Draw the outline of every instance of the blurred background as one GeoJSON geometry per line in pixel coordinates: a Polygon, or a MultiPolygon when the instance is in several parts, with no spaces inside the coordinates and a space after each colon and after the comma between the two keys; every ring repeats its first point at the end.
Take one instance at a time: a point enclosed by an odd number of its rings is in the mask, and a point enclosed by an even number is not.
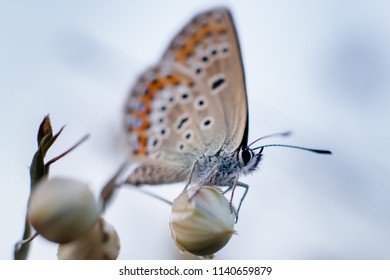
{"type": "MultiPolygon", "coordinates": [[[[96,195],[126,157],[126,147],[121,128],[122,108],[127,95],[138,75],[148,67],[157,62],[171,39],[195,13],[220,5],[230,7],[238,29],[246,75],[250,116],[250,141],[270,133],[291,130],[295,133],[287,139],[268,139],[262,143],[280,143],[332,150],[333,156],[320,155],[292,149],[269,148],[264,151],[264,158],[258,173],[241,179],[251,187],[242,208],[236,229],[238,234],[216,255],[216,259],[390,259],[390,166],[388,157],[390,108],[390,35],[389,2],[385,0],[275,1],[212,1],[208,0],[186,1],[173,0],[159,1],[0,1],[0,8],[0,158],[1,162],[0,217],[2,223],[0,237],[0,259],[12,259],[14,243],[21,238],[29,191],[29,166],[36,147],[36,135],[40,122],[46,114],[50,114],[54,131],[66,124],[66,128],[48,155],[49,159],[63,152],[89,132],[91,139],[51,167],[51,175],[67,176],[88,182],[96,195]]],[[[170,207],[162,202],[131,189],[121,189],[105,214],[105,219],[116,227],[121,239],[120,259],[164,259],[191,258],[190,254],[181,254],[170,237],[169,223],[170,207]]],[[[57,245],[38,237],[31,245],[30,259],[56,259],[57,245]]],[[[181,192],[183,185],[151,189],[171,200],[181,192]]]]}

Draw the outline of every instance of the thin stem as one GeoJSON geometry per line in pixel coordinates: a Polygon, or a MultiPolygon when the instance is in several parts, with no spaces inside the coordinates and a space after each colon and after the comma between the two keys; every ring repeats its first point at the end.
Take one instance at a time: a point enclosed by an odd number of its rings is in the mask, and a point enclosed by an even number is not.
{"type": "Polygon", "coordinates": [[[143,193],[147,195],[157,199],[168,204],[172,206],[173,202],[158,195],[148,191],[140,187],[136,187],[132,185],[128,185],[130,186],[134,189],[138,191],[139,192],[143,193]]]}
{"type": "MultiPolygon", "coordinates": [[[[29,252],[30,247],[29,245],[31,244],[22,244],[21,242],[17,242],[19,243],[16,243],[14,249],[14,259],[17,260],[26,260],[29,252]]],[[[31,226],[28,217],[27,213],[25,216],[25,223],[23,235],[22,239],[26,239],[30,236],[31,232],[31,226]]]]}
{"type": "MultiPolygon", "coordinates": [[[[34,234],[26,239],[20,241],[15,244],[14,257],[15,260],[26,260],[28,254],[30,242],[34,240],[39,234],[40,233],[36,232],[34,234]]],[[[30,226],[27,227],[30,228],[30,226]]]]}
{"type": "Polygon", "coordinates": [[[33,235],[26,239],[21,241],[23,245],[26,244],[27,244],[34,240],[39,234],[38,232],[35,232],[33,235]]]}
{"type": "Polygon", "coordinates": [[[112,197],[115,190],[125,183],[122,182],[125,180],[119,180],[119,178],[123,176],[124,172],[128,167],[128,163],[126,162],[122,164],[118,170],[105,185],[102,189],[100,193],[100,198],[103,204],[103,208],[104,210],[106,206],[112,197]]]}
{"type": "Polygon", "coordinates": [[[46,167],[50,166],[50,165],[66,155],[76,148],[89,138],[91,136],[88,134],[86,135],[74,145],[66,151],[54,158],[48,161],[45,165],[46,167]]]}

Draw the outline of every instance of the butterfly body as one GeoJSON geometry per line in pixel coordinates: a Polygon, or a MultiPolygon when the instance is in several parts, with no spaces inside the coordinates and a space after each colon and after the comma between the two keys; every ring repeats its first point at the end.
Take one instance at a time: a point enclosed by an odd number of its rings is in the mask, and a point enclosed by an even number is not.
{"type": "Polygon", "coordinates": [[[194,161],[193,170],[188,166],[186,167],[171,166],[172,169],[168,166],[163,167],[156,165],[143,164],[135,170],[131,176],[127,179],[127,183],[134,185],[150,184],[150,185],[181,182],[191,180],[191,183],[200,186],[233,186],[241,175],[248,175],[256,170],[261,160],[262,154],[258,153],[256,154],[248,148],[243,149],[232,153],[222,150],[216,154],[211,156],[203,155],[194,161]],[[249,157],[242,156],[243,151],[247,151],[249,157]]]}

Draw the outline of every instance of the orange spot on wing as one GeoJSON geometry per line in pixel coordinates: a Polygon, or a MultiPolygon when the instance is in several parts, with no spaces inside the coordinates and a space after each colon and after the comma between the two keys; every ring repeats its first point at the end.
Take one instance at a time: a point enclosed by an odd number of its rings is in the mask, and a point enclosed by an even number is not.
{"type": "Polygon", "coordinates": [[[138,142],[137,143],[138,147],[132,152],[137,155],[147,155],[147,141],[148,139],[146,135],[144,134],[140,134],[138,138],[138,142]]]}
{"type": "Polygon", "coordinates": [[[223,33],[226,33],[226,26],[222,23],[211,23],[205,26],[199,26],[196,30],[194,36],[188,36],[184,39],[185,43],[183,48],[175,49],[175,55],[176,61],[180,63],[185,63],[189,55],[193,55],[194,51],[196,45],[204,42],[204,38],[208,36],[217,36],[223,33]]]}

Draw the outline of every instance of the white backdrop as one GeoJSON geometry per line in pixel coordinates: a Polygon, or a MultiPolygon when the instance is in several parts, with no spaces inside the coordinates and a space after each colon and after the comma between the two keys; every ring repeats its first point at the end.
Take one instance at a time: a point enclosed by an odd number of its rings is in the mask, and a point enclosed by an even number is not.
{"type": "MultiPolygon", "coordinates": [[[[51,176],[59,175],[70,176],[90,183],[96,194],[126,156],[126,150],[121,129],[121,110],[128,92],[139,73],[157,61],[173,36],[195,13],[208,8],[223,5],[231,8],[239,34],[246,73],[250,115],[250,140],[275,132],[290,130],[294,131],[293,137],[266,141],[333,150],[334,155],[326,156],[280,148],[269,148],[264,151],[264,158],[259,173],[241,180],[251,186],[236,227],[238,234],[216,255],[216,259],[390,259],[390,165],[388,161],[390,106],[390,26],[388,1],[303,1],[251,1],[247,0],[233,1],[147,1],[0,1],[0,100],[1,156],[0,219],[2,223],[0,238],[0,259],[12,259],[13,245],[21,237],[29,190],[28,167],[36,148],[36,132],[43,117],[49,112],[55,132],[66,123],[65,130],[47,157],[54,157],[65,150],[87,133],[91,134],[91,139],[52,167],[51,176]]],[[[168,225],[170,210],[164,203],[130,189],[121,189],[105,215],[106,219],[116,227],[121,239],[120,259],[171,259],[192,257],[180,253],[171,239],[168,225]]],[[[56,245],[38,237],[31,247],[30,259],[56,259],[56,245]]],[[[182,185],[156,189],[157,193],[173,199],[181,190],[182,185]]]]}

